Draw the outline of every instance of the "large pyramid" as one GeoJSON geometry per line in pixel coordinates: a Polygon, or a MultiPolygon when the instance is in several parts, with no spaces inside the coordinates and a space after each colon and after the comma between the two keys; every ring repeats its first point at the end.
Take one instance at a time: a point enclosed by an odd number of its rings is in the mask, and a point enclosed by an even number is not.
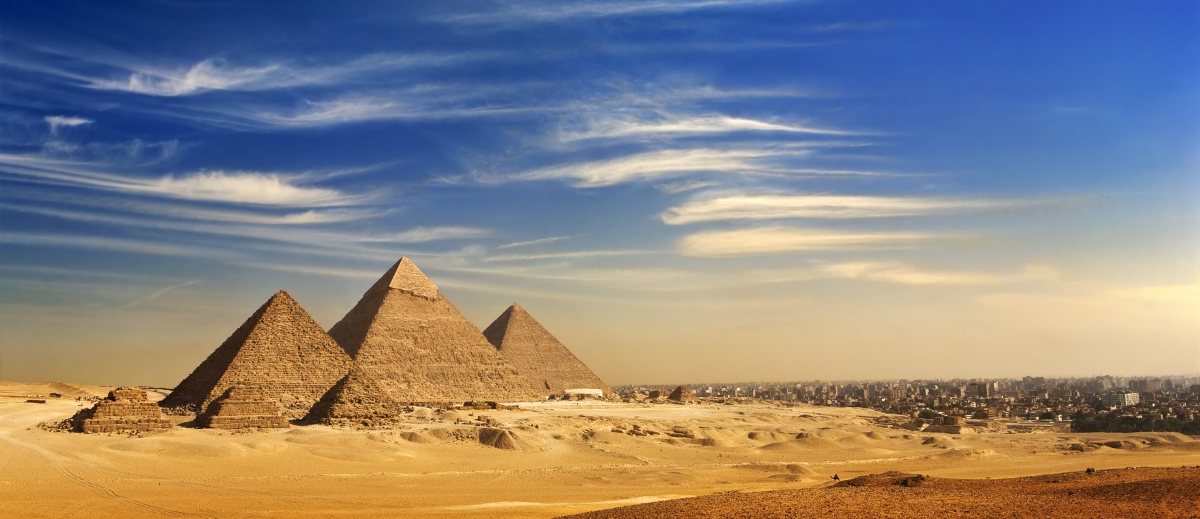
{"type": "Polygon", "coordinates": [[[482,332],[495,348],[526,377],[532,381],[548,394],[559,394],[568,389],[602,389],[606,397],[611,394],[611,389],[593,372],[519,305],[513,304],[482,332]]]}
{"type": "Polygon", "coordinates": [[[395,401],[402,403],[484,401],[526,401],[540,399],[541,394],[504,359],[472,324],[443,296],[435,285],[407,258],[401,258],[367,291],[356,305],[328,332],[353,359],[364,375],[372,379],[395,401]]]}
{"type": "Polygon", "coordinates": [[[289,294],[281,290],[264,304],[160,403],[164,407],[186,407],[198,412],[204,411],[210,403],[234,386],[249,385],[261,389],[264,397],[280,401],[288,418],[301,418],[313,404],[349,371],[352,361],[342,348],[329,336],[289,294]]]}

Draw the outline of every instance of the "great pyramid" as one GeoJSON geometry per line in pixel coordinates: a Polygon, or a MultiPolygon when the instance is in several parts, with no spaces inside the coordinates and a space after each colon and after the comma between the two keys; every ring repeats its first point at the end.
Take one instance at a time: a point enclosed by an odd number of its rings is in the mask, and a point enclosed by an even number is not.
{"type": "Polygon", "coordinates": [[[559,394],[568,389],[601,389],[606,397],[611,394],[611,389],[593,372],[519,305],[513,304],[482,332],[488,340],[519,372],[532,381],[546,394],[559,394]]]}
{"type": "Polygon", "coordinates": [[[164,407],[184,407],[200,413],[232,387],[245,384],[260,389],[264,398],[280,401],[285,418],[300,418],[331,387],[348,372],[352,361],[342,348],[327,334],[289,294],[281,290],[264,304],[160,403],[164,407]]]}
{"type": "Polygon", "coordinates": [[[475,400],[510,401],[540,400],[541,396],[529,382],[491,346],[475,326],[471,323],[443,296],[435,285],[408,258],[401,258],[365,293],[357,304],[328,332],[353,359],[364,375],[371,378],[394,400],[401,403],[443,403],[475,400]]]}

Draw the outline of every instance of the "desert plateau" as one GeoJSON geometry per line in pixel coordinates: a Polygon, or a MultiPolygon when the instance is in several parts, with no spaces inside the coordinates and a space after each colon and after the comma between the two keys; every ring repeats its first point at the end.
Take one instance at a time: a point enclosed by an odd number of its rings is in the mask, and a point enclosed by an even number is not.
{"type": "MultiPolygon", "coordinates": [[[[300,424],[289,428],[228,430],[176,426],[164,432],[84,434],[56,432],[42,428],[70,417],[84,405],[75,398],[101,397],[113,388],[62,384],[40,385],[6,382],[0,388],[0,515],[19,517],[552,517],[711,494],[820,489],[861,476],[891,472],[926,475],[932,482],[922,493],[948,478],[982,481],[1063,473],[1082,474],[1088,469],[1120,472],[1129,467],[1192,467],[1200,465],[1200,441],[1175,433],[1117,434],[1053,432],[1019,433],[927,434],[896,428],[901,418],[866,409],[789,406],[745,402],[657,403],[641,404],[584,400],[521,403],[509,410],[411,408],[397,426],[373,429],[300,424]],[[486,430],[505,430],[504,439],[487,444],[486,430]],[[33,404],[26,400],[53,392],[63,396],[33,404]]],[[[1016,508],[988,515],[989,494],[961,492],[947,510],[972,510],[981,517],[1033,517],[1016,508]]],[[[1198,487],[1190,483],[1170,490],[1173,502],[1185,504],[1161,517],[1194,517],[1198,487]]],[[[825,512],[819,507],[773,517],[817,517],[825,512]]],[[[168,390],[149,390],[150,400],[160,400],[168,390]]],[[[1186,481],[1196,482],[1196,469],[1188,469],[1186,481]]],[[[653,517],[687,517],[693,512],[653,517]]],[[[914,517],[903,509],[896,517],[914,517]]]]}

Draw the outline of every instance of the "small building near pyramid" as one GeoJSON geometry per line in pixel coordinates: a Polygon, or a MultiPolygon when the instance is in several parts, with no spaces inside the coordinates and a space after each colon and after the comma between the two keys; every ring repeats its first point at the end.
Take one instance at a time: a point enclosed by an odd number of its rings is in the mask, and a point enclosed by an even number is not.
{"type": "Polygon", "coordinates": [[[440,292],[435,284],[407,258],[401,258],[364,294],[360,300],[328,333],[353,359],[361,374],[371,379],[393,400],[400,403],[459,403],[467,401],[489,401],[506,402],[539,400],[543,397],[484,337],[440,292]]]}
{"type": "Polygon", "coordinates": [[[72,425],[75,430],[86,433],[127,432],[150,432],[170,429],[174,425],[164,418],[158,405],[149,401],[145,391],[138,388],[120,387],[109,392],[108,396],[93,407],[79,412],[72,419],[72,425]]]}
{"type": "Polygon", "coordinates": [[[264,398],[280,402],[284,418],[299,418],[305,415],[311,406],[348,372],[352,361],[343,348],[332,339],[287,292],[280,291],[267,301],[163,400],[160,405],[169,408],[182,408],[198,413],[206,412],[210,404],[235,386],[244,385],[258,388],[264,398]]]}
{"type": "Polygon", "coordinates": [[[604,382],[523,308],[515,302],[482,332],[488,340],[522,375],[531,380],[543,395],[594,395],[594,391],[600,391],[606,397],[612,395],[611,388],[604,382]]]}
{"type": "Polygon", "coordinates": [[[277,400],[269,399],[259,387],[239,385],[231,388],[208,406],[204,413],[197,418],[198,424],[204,427],[223,429],[271,428],[287,428],[291,423],[281,415],[282,410],[277,400]]]}

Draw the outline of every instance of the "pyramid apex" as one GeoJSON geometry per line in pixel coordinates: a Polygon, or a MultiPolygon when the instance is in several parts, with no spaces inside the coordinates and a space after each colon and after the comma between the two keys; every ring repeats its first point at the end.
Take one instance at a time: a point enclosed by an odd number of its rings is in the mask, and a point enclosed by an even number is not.
{"type": "Polygon", "coordinates": [[[440,298],[441,294],[437,286],[407,257],[401,257],[368,291],[368,293],[378,290],[387,289],[394,289],[420,297],[432,300],[440,298]]]}

